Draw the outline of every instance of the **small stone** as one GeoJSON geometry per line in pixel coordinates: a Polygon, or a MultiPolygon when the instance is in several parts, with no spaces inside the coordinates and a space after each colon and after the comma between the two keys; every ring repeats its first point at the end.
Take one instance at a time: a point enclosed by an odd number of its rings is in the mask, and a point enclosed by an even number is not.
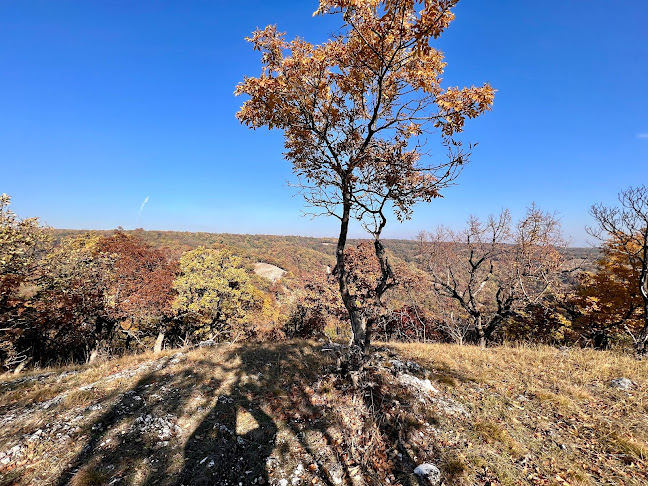
{"type": "Polygon", "coordinates": [[[431,383],[429,379],[424,380],[409,374],[403,373],[398,376],[399,382],[403,385],[414,390],[428,394],[433,393],[440,393],[431,383]]]}
{"type": "Polygon", "coordinates": [[[425,463],[415,467],[414,474],[429,481],[429,483],[435,486],[441,484],[441,471],[434,465],[429,463],[425,463]]]}
{"type": "Polygon", "coordinates": [[[633,381],[627,378],[623,377],[619,378],[617,378],[610,381],[609,383],[610,387],[616,388],[627,391],[628,390],[632,388],[637,385],[633,382],[633,381]]]}

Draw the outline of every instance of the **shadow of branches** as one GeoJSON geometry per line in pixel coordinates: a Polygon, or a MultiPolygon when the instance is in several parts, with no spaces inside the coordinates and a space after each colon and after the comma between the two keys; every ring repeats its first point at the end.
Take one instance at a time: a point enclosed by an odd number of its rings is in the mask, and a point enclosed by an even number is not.
{"type": "Polygon", "coordinates": [[[371,382],[354,386],[337,372],[334,354],[325,352],[311,342],[218,346],[186,352],[181,364],[166,360],[144,375],[129,389],[121,393],[108,409],[87,426],[87,443],[59,476],[56,484],[73,486],[99,484],[140,485],[241,485],[287,484],[362,485],[394,483],[416,484],[411,472],[416,463],[403,444],[412,425],[401,414],[389,415],[400,398],[398,392],[368,373],[366,379],[371,382]]]}

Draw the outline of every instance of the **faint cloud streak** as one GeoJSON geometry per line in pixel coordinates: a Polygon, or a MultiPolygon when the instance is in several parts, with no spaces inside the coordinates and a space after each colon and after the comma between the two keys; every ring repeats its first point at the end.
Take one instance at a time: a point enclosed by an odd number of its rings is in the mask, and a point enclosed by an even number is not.
{"type": "Polygon", "coordinates": [[[638,139],[648,139],[648,133],[639,133],[637,136],[638,139]]]}
{"type": "Polygon", "coordinates": [[[148,202],[149,200],[149,196],[146,196],[145,200],[142,203],[139,210],[138,215],[138,219],[139,219],[145,206],[148,202]]]}

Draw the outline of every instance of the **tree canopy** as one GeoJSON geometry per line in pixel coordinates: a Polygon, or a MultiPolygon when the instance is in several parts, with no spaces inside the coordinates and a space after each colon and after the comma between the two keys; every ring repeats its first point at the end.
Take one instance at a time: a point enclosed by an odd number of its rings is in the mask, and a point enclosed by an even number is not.
{"type": "Polygon", "coordinates": [[[472,321],[481,346],[485,345],[506,319],[527,306],[539,304],[556,285],[564,259],[559,250],[565,246],[559,222],[553,214],[547,213],[533,205],[527,209],[525,217],[513,225],[509,210],[503,210],[498,217],[490,216],[485,223],[474,217],[470,218],[465,230],[458,232],[443,227],[435,232],[421,235],[423,257],[436,291],[458,304],[460,312],[467,314],[472,321]]]}
{"type": "Polygon", "coordinates": [[[195,250],[187,252],[179,259],[179,275],[172,285],[177,293],[173,306],[183,319],[193,322],[193,332],[212,339],[223,339],[231,337],[235,331],[243,333],[240,325],[246,317],[246,311],[256,304],[256,293],[240,258],[225,250],[206,249],[201,247],[195,250]]]}
{"type": "Polygon", "coordinates": [[[288,42],[275,25],[258,30],[248,39],[262,55],[261,76],[245,78],[236,88],[236,94],[249,96],[237,114],[240,121],[252,128],[267,127],[283,130],[285,142],[285,155],[299,179],[299,189],[314,212],[339,218],[340,226],[336,256],[336,270],[341,296],[350,317],[355,343],[363,349],[369,344],[370,332],[365,313],[350,289],[344,254],[350,219],[357,218],[374,238],[375,251],[383,276],[375,290],[377,298],[396,282],[379,238],[387,220],[387,212],[391,209],[399,220],[410,218],[416,202],[428,202],[441,195],[439,191],[454,179],[470,154],[454,136],[463,130],[466,118],[474,118],[491,108],[495,91],[489,84],[467,88],[442,88],[442,74],[446,65],[442,52],[429,44],[440,36],[454,18],[452,11],[458,0],[417,1],[409,0],[321,0],[315,15],[339,14],[344,22],[338,33],[318,46],[299,38],[288,42]],[[448,153],[446,159],[431,161],[425,149],[427,137],[437,131],[448,153]]]}

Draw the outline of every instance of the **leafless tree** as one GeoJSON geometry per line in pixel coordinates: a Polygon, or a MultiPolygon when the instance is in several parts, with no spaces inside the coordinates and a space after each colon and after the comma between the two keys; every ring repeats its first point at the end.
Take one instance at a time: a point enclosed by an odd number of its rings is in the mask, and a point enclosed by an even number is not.
{"type": "Polygon", "coordinates": [[[470,317],[480,345],[484,347],[505,320],[527,305],[541,303],[557,282],[564,259],[559,249],[566,245],[562,236],[560,224],[555,215],[544,212],[533,205],[527,209],[525,217],[513,226],[509,210],[504,210],[497,216],[490,216],[485,223],[471,215],[465,230],[457,232],[442,227],[433,233],[420,234],[422,254],[436,292],[440,295],[454,300],[458,307],[470,317]]]}
{"type": "Polygon", "coordinates": [[[458,345],[463,345],[469,337],[470,333],[475,331],[473,320],[470,317],[464,310],[453,305],[453,299],[438,292],[433,292],[436,301],[435,312],[438,319],[436,328],[444,335],[458,345]]]}
{"type": "Polygon", "coordinates": [[[648,188],[644,186],[627,188],[618,194],[619,206],[605,206],[601,203],[592,206],[590,212],[597,222],[597,228],[588,228],[588,232],[599,239],[613,239],[615,251],[625,256],[629,266],[639,269],[637,281],[628,283],[639,289],[643,304],[643,315],[644,325],[638,336],[631,335],[634,339],[637,355],[641,357],[648,353],[648,188]]]}

